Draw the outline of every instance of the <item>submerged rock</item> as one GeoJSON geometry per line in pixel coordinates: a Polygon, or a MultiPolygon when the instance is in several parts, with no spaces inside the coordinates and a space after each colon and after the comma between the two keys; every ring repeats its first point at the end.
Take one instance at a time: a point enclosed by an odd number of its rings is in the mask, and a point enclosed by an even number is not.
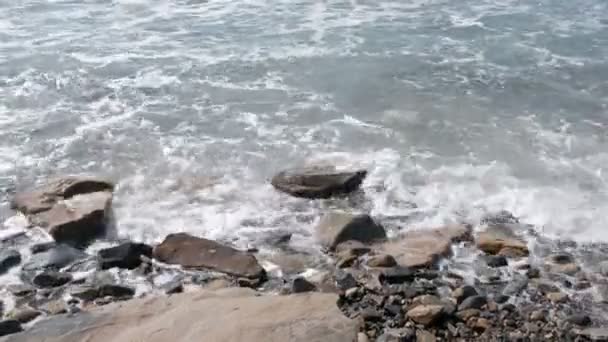
{"type": "Polygon", "coordinates": [[[471,227],[463,225],[454,225],[433,229],[409,231],[399,237],[398,239],[381,244],[377,246],[377,250],[381,253],[389,254],[393,256],[399,265],[412,268],[431,267],[435,265],[441,258],[451,255],[451,247],[453,243],[461,241],[467,241],[471,239],[471,227]]]}
{"type": "Polygon", "coordinates": [[[338,297],[332,294],[312,293],[282,296],[257,296],[255,291],[242,289],[226,289],[217,291],[203,291],[179,294],[167,297],[146,298],[111,304],[93,309],[71,317],[59,316],[40,322],[24,333],[14,336],[13,342],[56,341],[83,341],[96,342],[117,341],[177,342],[204,341],[240,341],[257,342],[278,341],[305,342],[351,342],[356,341],[358,330],[357,322],[346,318],[336,305],[338,297]]]}
{"type": "Polygon", "coordinates": [[[337,212],[332,212],[324,216],[316,227],[315,232],[317,240],[323,247],[333,250],[341,243],[348,241],[358,241],[364,244],[386,239],[386,232],[382,226],[377,223],[368,215],[355,215],[347,213],[337,212]]]}
{"type": "Polygon", "coordinates": [[[0,274],[4,274],[10,269],[20,264],[21,262],[21,254],[17,251],[13,249],[5,249],[0,252],[0,274]]]}
{"type": "Polygon", "coordinates": [[[14,334],[23,331],[23,330],[20,323],[16,320],[2,320],[4,321],[0,321],[0,336],[6,336],[4,335],[14,334]]]}
{"type": "Polygon", "coordinates": [[[350,172],[346,171],[338,171],[332,167],[312,167],[296,170],[288,170],[280,172],[272,178],[271,183],[277,190],[298,197],[314,199],[327,198],[350,193],[358,189],[366,176],[368,171],[360,170],[350,172]]]}
{"type": "Polygon", "coordinates": [[[23,265],[23,270],[28,271],[47,269],[60,269],[78,260],[86,258],[87,254],[71,246],[60,244],[54,246],[43,252],[35,254],[23,265]]]}
{"type": "Polygon", "coordinates": [[[68,273],[52,271],[45,271],[33,277],[33,284],[40,288],[44,288],[57,287],[66,284],[72,280],[72,275],[68,273]]]}
{"type": "Polygon", "coordinates": [[[158,260],[170,264],[177,264],[186,268],[201,269],[208,269],[235,276],[253,279],[260,279],[265,278],[265,271],[260,265],[254,255],[223,245],[211,240],[197,237],[185,233],[169,234],[163,242],[155,247],[153,251],[153,256],[158,260]]]}
{"type": "Polygon", "coordinates": [[[98,253],[99,264],[101,269],[107,269],[115,267],[130,269],[136,269],[142,262],[141,255],[151,258],[153,248],[148,245],[140,243],[127,242],[117,246],[100,250],[98,253]]]}
{"type": "Polygon", "coordinates": [[[515,234],[511,228],[507,225],[496,225],[488,227],[485,231],[479,233],[476,239],[477,247],[486,253],[494,255],[498,254],[506,256],[511,256],[515,254],[527,255],[529,254],[527,243],[515,234]]]}

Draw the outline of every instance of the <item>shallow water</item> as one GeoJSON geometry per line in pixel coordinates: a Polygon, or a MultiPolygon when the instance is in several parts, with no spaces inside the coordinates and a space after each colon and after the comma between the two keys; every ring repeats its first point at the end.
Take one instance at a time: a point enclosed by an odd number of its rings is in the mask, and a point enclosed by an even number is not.
{"type": "Polygon", "coordinates": [[[562,1],[444,0],[389,1],[242,1],[156,0],[0,1],[0,188],[4,189],[2,216],[10,218],[7,202],[12,191],[57,174],[89,172],[109,175],[120,183],[114,203],[119,236],[155,243],[171,232],[186,231],[246,247],[257,246],[266,234],[293,231],[293,248],[317,250],[310,235],[320,212],[345,203],[311,202],[286,197],[273,190],[267,181],[277,170],[311,160],[329,160],[340,165],[364,167],[371,171],[364,185],[367,198],[359,208],[378,216],[397,217],[396,226],[408,228],[431,226],[458,220],[475,220],[487,211],[507,209],[551,236],[587,241],[608,241],[608,134],[608,3],[601,0],[562,1]]]}

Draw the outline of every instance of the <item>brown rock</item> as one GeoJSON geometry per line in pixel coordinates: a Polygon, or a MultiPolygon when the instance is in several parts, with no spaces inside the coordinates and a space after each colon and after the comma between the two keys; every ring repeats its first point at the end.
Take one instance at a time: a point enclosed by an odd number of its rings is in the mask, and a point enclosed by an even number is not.
{"type": "Polygon", "coordinates": [[[318,242],[323,246],[331,250],[335,249],[337,245],[350,240],[358,241],[362,243],[370,243],[386,239],[386,233],[383,227],[375,222],[369,215],[355,215],[347,213],[337,212],[332,212],[323,217],[315,229],[315,234],[318,242]]]}
{"type": "Polygon", "coordinates": [[[390,255],[386,254],[380,254],[382,255],[377,255],[370,257],[367,261],[367,266],[372,267],[392,267],[397,266],[397,263],[394,257],[390,255]]]}
{"type": "Polygon", "coordinates": [[[442,316],[443,312],[443,305],[434,305],[417,305],[412,309],[407,311],[407,316],[413,321],[419,324],[422,324],[427,326],[432,324],[438,320],[442,316]]]}
{"type": "Polygon", "coordinates": [[[154,248],[153,255],[156,259],[169,264],[177,264],[186,268],[199,269],[209,269],[234,276],[255,279],[260,279],[265,277],[265,272],[253,255],[242,251],[237,250],[231,247],[222,245],[214,241],[189,235],[185,233],[169,234],[163,242],[154,248]]]}
{"type": "Polygon", "coordinates": [[[456,314],[457,317],[464,322],[467,322],[470,318],[474,317],[478,317],[481,313],[482,312],[478,309],[467,309],[459,311],[456,314]]]}
{"type": "Polygon", "coordinates": [[[41,212],[50,210],[53,206],[63,200],[79,195],[97,192],[112,192],[114,187],[112,183],[106,180],[90,177],[75,177],[69,176],[53,180],[42,186],[33,190],[17,193],[11,202],[11,208],[26,214],[36,214],[41,212]]]}
{"type": "Polygon", "coordinates": [[[17,321],[23,324],[27,323],[35,319],[42,314],[41,312],[33,309],[32,308],[24,307],[25,308],[16,309],[9,315],[9,319],[12,319],[17,321]]]}
{"type": "Polygon", "coordinates": [[[416,333],[416,341],[419,342],[435,342],[436,340],[436,338],[434,334],[428,331],[424,330],[418,330],[416,333]]]}
{"type": "Polygon", "coordinates": [[[367,174],[367,171],[361,170],[350,172],[337,171],[334,167],[311,167],[298,170],[288,170],[280,172],[272,178],[271,183],[277,190],[298,197],[314,199],[325,198],[347,194],[357,190],[360,186],[367,174]]]}
{"type": "Polygon", "coordinates": [[[488,319],[482,318],[478,318],[475,322],[473,326],[473,329],[477,331],[481,332],[485,331],[491,327],[491,323],[488,319]]]}
{"type": "Polygon", "coordinates": [[[396,240],[387,242],[382,244],[377,247],[380,253],[389,254],[393,256],[399,265],[412,268],[431,267],[439,260],[450,255],[452,243],[470,240],[471,236],[471,227],[463,225],[453,225],[440,228],[423,230],[408,231],[396,240]]]}
{"type": "Polygon", "coordinates": [[[46,229],[53,238],[58,242],[74,245],[83,245],[104,234],[111,214],[110,211],[112,200],[112,193],[108,192],[94,192],[71,197],[54,205],[51,209],[37,214],[31,218],[32,222],[46,229]]]}
{"type": "Polygon", "coordinates": [[[546,296],[551,302],[556,303],[563,303],[567,301],[568,299],[568,295],[564,293],[560,292],[551,292],[553,293],[548,293],[546,296]]]}
{"type": "Polygon", "coordinates": [[[142,298],[95,308],[85,313],[71,317],[59,316],[41,322],[22,334],[12,336],[10,341],[17,342],[76,342],[80,341],[97,342],[115,341],[178,342],[205,341],[222,342],[283,342],[287,341],[300,342],[352,342],[357,340],[358,326],[356,322],[346,318],[336,306],[337,295],[311,293],[283,296],[256,296],[256,292],[248,289],[233,289],[210,292],[206,291],[178,294],[168,297],[142,298]]]}
{"type": "Polygon", "coordinates": [[[520,255],[528,255],[529,251],[528,250],[527,243],[516,235],[508,225],[496,225],[488,227],[485,231],[478,234],[476,241],[478,248],[487,253],[492,255],[499,254],[505,256],[510,256],[514,253],[520,255]]]}

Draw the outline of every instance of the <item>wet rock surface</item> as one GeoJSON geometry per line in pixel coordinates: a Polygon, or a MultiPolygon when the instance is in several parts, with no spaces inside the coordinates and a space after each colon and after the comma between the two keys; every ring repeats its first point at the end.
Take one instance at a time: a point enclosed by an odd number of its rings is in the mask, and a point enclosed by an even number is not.
{"type": "Polygon", "coordinates": [[[369,244],[378,241],[386,239],[386,232],[384,228],[373,220],[369,215],[357,215],[341,212],[334,212],[324,215],[315,229],[316,240],[324,247],[333,250],[341,243],[349,241],[356,241],[365,244],[369,244]]]}
{"type": "Polygon", "coordinates": [[[271,183],[277,190],[291,195],[297,197],[316,199],[348,194],[358,189],[368,173],[364,170],[348,171],[338,171],[333,167],[307,167],[309,168],[287,170],[279,173],[272,178],[271,183]]]}

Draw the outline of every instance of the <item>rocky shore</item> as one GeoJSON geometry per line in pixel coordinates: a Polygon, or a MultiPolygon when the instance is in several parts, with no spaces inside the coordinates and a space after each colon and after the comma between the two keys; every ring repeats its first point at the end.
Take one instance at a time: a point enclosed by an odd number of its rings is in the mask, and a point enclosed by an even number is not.
{"type": "MultiPolygon", "coordinates": [[[[272,261],[283,266],[279,274],[266,268],[265,257],[256,250],[240,250],[224,242],[174,231],[153,247],[140,241],[120,241],[112,214],[113,182],[93,177],[66,177],[52,180],[34,189],[14,194],[11,207],[25,217],[32,229],[48,235],[50,241],[32,245],[24,252],[30,238],[27,233],[5,234],[1,240],[0,273],[16,275],[14,283],[3,285],[0,329],[1,341],[356,341],[608,341],[608,248],[603,245],[583,245],[539,236],[537,227],[526,224],[507,211],[488,214],[477,223],[466,220],[428,229],[386,228],[382,219],[356,210],[327,210],[312,229],[317,243],[323,248],[323,262],[316,262],[314,272],[286,265],[301,262],[303,257],[289,250],[290,235],[275,237],[267,243],[285,251],[272,261]],[[108,240],[108,247],[92,251],[89,244],[99,240],[108,240]]],[[[339,170],[329,167],[313,167],[279,172],[270,182],[276,190],[306,202],[365,195],[360,187],[368,173],[364,170],[339,170]]]]}

